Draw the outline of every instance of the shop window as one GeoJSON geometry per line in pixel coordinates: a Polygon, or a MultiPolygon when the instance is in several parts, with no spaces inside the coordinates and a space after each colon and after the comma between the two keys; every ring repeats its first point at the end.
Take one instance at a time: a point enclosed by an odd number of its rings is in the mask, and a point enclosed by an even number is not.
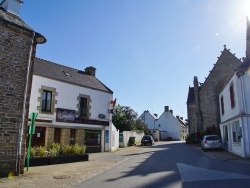
{"type": "Polygon", "coordinates": [[[242,130],[239,124],[239,121],[235,121],[237,122],[233,122],[232,125],[233,140],[234,143],[239,143],[241,142],[242,134],[242,130]]]}
{"type": "Polygon", "coordinates": [[[70,145],[74,145],[75,143],[75,129],[70,129],[70,145]]]}
{"type": "Polygon", "coordinates": [[[101,131],[95,130],[86,130],[84,131],[85,137],[85,139],[84,139],[86,146],[101,145],[101,131]]]}
{"type": "Polygon", "coordinates": [[[54,142],[56,143],[60,143],[60,141],[61,129],[59,128],[55,128],[54,131],[54,142]]]}
{"type": "Polygon", "coordinates": [[[231,108],[234,108],[235,106],[235,100],[234,87],[233,82],[230,86],[229,91],[230,89],[230,98],[231,104],[231,108]]]}

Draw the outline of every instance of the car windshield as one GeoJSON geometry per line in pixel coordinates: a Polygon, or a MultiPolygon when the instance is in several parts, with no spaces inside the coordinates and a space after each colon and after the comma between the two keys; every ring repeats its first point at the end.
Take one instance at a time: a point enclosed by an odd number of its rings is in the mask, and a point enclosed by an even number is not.
{"type": "Polygon", "coordinates": [[[150,136],[144,136],[143,139],[151,139],[150,136]]]}
{"type": "Polygon", "coordinates": [[[219,140],[219,137],[217,136],[210,136],[206,137],[206,140],[219,140]]]}

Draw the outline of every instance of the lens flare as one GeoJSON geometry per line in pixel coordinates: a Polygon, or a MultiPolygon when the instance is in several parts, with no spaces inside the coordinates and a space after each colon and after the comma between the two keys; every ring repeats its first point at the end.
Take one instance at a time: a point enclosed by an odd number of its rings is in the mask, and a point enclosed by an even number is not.
{"type": "Polygon", "coordinates": [[[14,171],[11,171],[8,175],[9,180],[10,179],[14,179],[13,178],[15,175],[14,171]]]}

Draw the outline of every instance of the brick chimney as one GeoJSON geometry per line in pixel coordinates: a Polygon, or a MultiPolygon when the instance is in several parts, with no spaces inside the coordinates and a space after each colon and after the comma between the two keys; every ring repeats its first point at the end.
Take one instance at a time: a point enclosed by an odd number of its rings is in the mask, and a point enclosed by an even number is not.
{"type": "Polygon", "coordinates": [[[95,76],[96,68],[91,66],[86,68],[85,69],[85,73],[91,76],[95,76]]]}
{"type": "Polygon", "coordinates": [[[20,0],[3,0],[0,5],[2,7],[7,11],[18,16],[20,15],[20,12],[21,6],[23,2],[20,0]]]}
{"type": "Polygon", "coordinates": [[[180,119],[180,118],[177,114],[176,119],[180,119]]]}
{"type": "Polygon", "coordinates": [[[169,110],[169,106],[165,106],[165,112],[168,112],[169,110]]]}
{"type": "Polygon", "coordinates": [[[173,115],[173,110],[169,110],[169,113],[170,111],[173,115]]]}

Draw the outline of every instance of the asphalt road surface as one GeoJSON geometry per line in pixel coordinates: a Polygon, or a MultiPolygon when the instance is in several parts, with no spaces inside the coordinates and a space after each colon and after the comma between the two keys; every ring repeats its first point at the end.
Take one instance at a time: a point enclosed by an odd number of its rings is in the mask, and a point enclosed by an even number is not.
{"type": "MultiPolygon", "coordinates": [[[[204,153],[182,142],[156,142],[155,146],[139,146],[144,148],[142,152],[133,156],[128,160],[112,168],[107,171],[77,185],[74,187],[81,188],[91,188],[95,187],[102,188],[156,188],[160,187],[187,188],[197,188],[195,187],[204,188],[236,188],[234,187],[246,188],[250,188],[250,164],[242,163],[231,161],[224,161],[211,158],[204,153]]],[[[116,156],[116,161],[118,157],[124,158],[124,156],[116,156]]]]}

